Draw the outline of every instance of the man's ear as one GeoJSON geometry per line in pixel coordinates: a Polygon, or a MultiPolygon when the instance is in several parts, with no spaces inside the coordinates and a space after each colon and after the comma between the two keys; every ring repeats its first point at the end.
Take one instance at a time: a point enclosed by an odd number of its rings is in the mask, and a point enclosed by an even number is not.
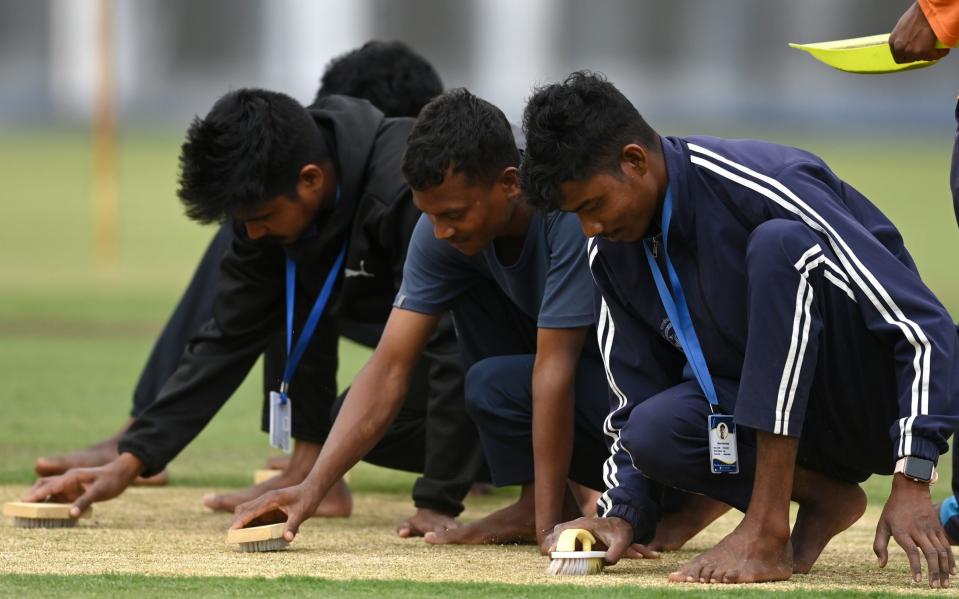
{"type": "Polygon", "coordinates": [[[510,195],[520,192],[520,177],[519,170],[513,166],[509,166],[504,169],[501,172],[497,180],[497,184],[503,186],[510,195]]]}
{"type": "Polygon", "coordinates": [[[304,165],[300,171],[298,181],[298,186],[301,192],[316,193],[322,191],[325,180],[325,175],[322,169],[318,165],[310,163],[311,164],[304,165]]]}
{"type": "Polygon", "coordinates": [[[637,144],[629,144],[623,147],[621,154],[621,165],[624,171],[631,170],[642,177],[649,169],[649,159],[648,150],[642,146],[637,144]]]}

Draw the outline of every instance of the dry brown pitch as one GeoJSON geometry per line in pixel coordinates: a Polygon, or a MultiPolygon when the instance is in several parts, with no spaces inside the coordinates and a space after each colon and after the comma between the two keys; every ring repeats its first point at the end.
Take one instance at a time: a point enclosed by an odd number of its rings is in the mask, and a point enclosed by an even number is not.
{"type": "MultiPolygon", "coordinates": [[[[99,505],[93,518],[67,530],[26,530],[13,528],[9,521],[0,525],[0,573],[63,574],[133,573],[172,576],[265,576],[300,575],[336,579],[388,579],[426,581],[475,581],[523,584],[555,581],[545,575],[546,559],[530,546],[433,547],[418,539],[399,539],[393,532],[394,525],[410,512],[410,503],[392,495],[367,494],[355,497],[355,515],[348,520],[308,520],[288,551],[246,555],[225,544],[230,515],[210,513],[199,501],[208,488],[132,488],[122,498],[99,505]]],[[[883,571],[878,570],[871,546],[879,508],[872,506],[858,524],[832,542],[811,575],[795,577],[792,581],[762,586],[767,590],[805,589],[818,590],[841,588],[906,593],[929,593],[928,587],[910,583],[905,557],[896,545],[891,564],[883,571]]],[[[658,560],[620,562],[600,576],[564,581],[591,586],[630,585],[666,586],[665,578],[678,564],[717,541],[736,524],[739,514],[728,514],[681,550],[658,560]]],[[[511,500],[509,498],[470,498],[464,520],[472,520],[511,500]]],[[[0,500],[15,500],[26,490],[21,486],[0,487],[0,500]]]]}

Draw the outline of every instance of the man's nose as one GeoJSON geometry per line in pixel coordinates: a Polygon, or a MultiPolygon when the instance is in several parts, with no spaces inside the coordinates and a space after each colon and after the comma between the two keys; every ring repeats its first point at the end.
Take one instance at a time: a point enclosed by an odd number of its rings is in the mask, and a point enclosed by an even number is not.
{"type": "Polygon", "coordinates": [[[592,237],[602,234],[604,230],[603,225],[598,221],[581,217],[581,225],[585,236],[592,237]]]}
{"type": "Polygon", "coordinates": [[[264,225],[257,223],[245,223],[245,226],[248,237],[252,240],[257,240],[264,236],[268,233],[267,229],[264,225]]]}
{"type": "Polygon", "coordinates": [[[446,240],[452,237],[455,232],[453,228],[443,224],[434,223],[434,235],[437,240],[446,240]]]}

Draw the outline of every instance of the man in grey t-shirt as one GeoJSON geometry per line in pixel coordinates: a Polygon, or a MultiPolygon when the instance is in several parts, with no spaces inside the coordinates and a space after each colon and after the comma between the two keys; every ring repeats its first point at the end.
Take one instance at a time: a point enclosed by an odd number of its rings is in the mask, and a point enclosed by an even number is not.
{"type": "Polygon", "coordinates": [[[427,541],[439,543],[478,543],[510,540],[533,541],[535,531],[529,528],[535,513],[534,462],[555,472],[555,481],[545,492],[555,494],[558,509],[577,509],[576,504],[562,505],[566,478],[576,482],[573,488],[586,494],[603,488],[601,464],[608,455],[602,432],[602,421],[608,410],[605,375],[594,337],[591,290],[592,284],[586,264],[585,241],[578,222],[561,213],[540,214],[520,205],[515,239],[502,236],[473,254],[456,249],[444,236],[444,224],[431,225],[432,207],[418,221],[409,248],[402,286],[394,304],[397,309],[434,317],[451,310],[467,372],[465,391],[466,407],[477,426],[495,486],[523,485],[519,502],[474,524],[454,530],[429,534],[427,541]],[[570,366],[550,368],[556,354],[580,352],[579,356],[570,355],[570,366]],[[534,439],[543,439],[541,451],[534,451],[534,439]],[[534,405],[543,408],[534,415],[534,405]]]}

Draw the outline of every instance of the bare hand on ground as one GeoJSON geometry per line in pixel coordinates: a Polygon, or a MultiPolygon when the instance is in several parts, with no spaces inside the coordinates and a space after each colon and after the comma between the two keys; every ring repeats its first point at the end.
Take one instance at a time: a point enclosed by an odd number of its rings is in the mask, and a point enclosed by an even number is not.
{"type": "Polygon", "coordinates": [[[592,518],[584,517],[569,522],[557,525],[546,538],[549,552],[556,551],[556,543],[562,531],[569,528],[584,529],[590,531],[601,546],[606,548],[607,552],[605,562],[611,565],[616,563],[623,557],[631,559],[658,559],[661,554],[643,545],[632,543],[633,537],[633,527],[623,519],[614,517],[606,518],[592,518]]]}
{"type": "Polygon", "coordinates": [[[314,514],[319,502],[314,493],[302,485],[297,485],[291,487],[270,491],[251,501],[238,505],[235,510],[235,516],[230,528],[235,529],[243,528],[251,524],[260,524],[264,518],[270,521],[283,521],[276,517],[276,513],[280,512],[286,515],[286,525],[283,537],[289,542],[294,540],[300,524],[314,514]]]}
{"type": "Polygon", "coordinates": [[[39,479],[22,500],[29,502],[39,502],[53,500],[73,503],[70,513],[72,517],[78,517],[93,503],[111,499],[119,495],[127,488],[143,469],[143,462],[129,454],[123,454],[115,460],[104,466],[72,469],[60,475],[39,479]]]}
{"type": "Polygon", "coordinates": [[[932,506],[928,484],[911,481],[900,474],[895,474],[891,495],[885,505],[877,527],[873,550],[878,557],[880,567],[884,567],[888,560],[888,545],[890,537],[894,538],[907,554],[914,582],[922,581],[921,556],[925,557],[929,571],[929,586],[933,588],[948,587],[950,574],[956,575],[955,560],[947,537],[932,506]]]}

